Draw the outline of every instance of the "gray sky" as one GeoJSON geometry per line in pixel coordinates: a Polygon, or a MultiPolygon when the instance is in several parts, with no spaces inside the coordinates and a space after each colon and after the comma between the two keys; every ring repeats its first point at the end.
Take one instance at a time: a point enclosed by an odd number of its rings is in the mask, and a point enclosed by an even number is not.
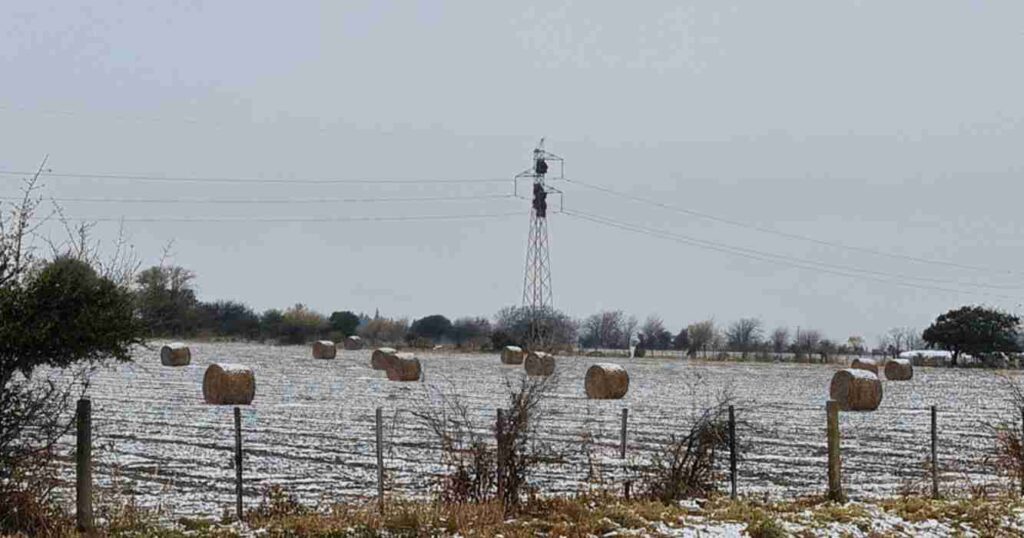
{"type": "MultiPolygon", "coordinates": [[[[710,221],[564,184],[566,208],[661,231],[807,260],[900,276],[899,281],[969,292],[914,288],[773,264],[612,228],[558,214],[550,218],[555,305],[578,317],[606,308],[661,315],[672,328],[710,316],[723,323],[747,315],[775,324],[818,328],[837,340],[857,333],[870,339],[891,326],[925,326],[939,313],[964,303],[986,303],[1019,312],[1024,282],[1020,260],[1024,114],[1024,4],[1018,1],[788,2],[532,2],[96,2],[80,7],[61,2],[7,0],[0,9],[0,170],[30,170],[48,152],[55,173],[140,174],[194,177],[325,179],[504,179],[529,166],[529,151],[540,136],[548,136],[548,149],[567,158],[567,176],[641,197],[779,231],[904,255],[993,269],[977,271],[849,251],[710,221]]],[[[131,238],[147,263],[157,263],[163,245],[174,239],[174,261],[197,271],[201,297],[241,299],[260,310],[303,302],[323,311],[350,309],[394,315],[486,315],[520,300],[529,204],[512,198],[428,203],[215,204],[63,203],[71,216],[92,217],[378,217],[521,212],[520,216],[471,221],[128,223],[131,238]]],[[[149,198],[341,198],[471,196],[509,193],[512,183],[404,184],[272,184],[166,183],[50,177],[45,192],[56,197],[149,198]]],[[[3,197],[15,193],[18,177],[0,176],[3,197]]],[[[101,221],[95,233],[110,239],[118,224],[101,221]]]]}

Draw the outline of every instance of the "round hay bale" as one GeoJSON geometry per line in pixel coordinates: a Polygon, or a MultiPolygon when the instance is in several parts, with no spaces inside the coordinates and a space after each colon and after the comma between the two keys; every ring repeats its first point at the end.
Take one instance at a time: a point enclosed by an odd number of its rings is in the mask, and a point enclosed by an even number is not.
{"type": "Polygon", "coordinates": [[[203,392],[206,403],[216,405],[247,405],[251,403],[255,394],[255,378],[252,368],[237,364],[214,363],[207,368],[203,380],[203,392]]]}
{"type": "Polygon", "coordinates": [[[164,366],[185,366],[190,364],[191,360],[191,355],[189,347],[182,343],[178,342],[162,346],[160,353],[161,363],[164,366]]]}
{"type": "Polygon", "coordinates": [[[414,354],[410,353],[396,353],[390,356],[389,363],[386,371],[388,380],[393,381],[417,381],[421,378],[422,370],[420,362],[414,354]]]}
{"type": "Polygon", "coordinates": [[[620,399],[627,393],[629,384],[629,376],[625,369],[619,365],[610,363],[599,363],[591,366],[587,371],[585,377],[585,389],[587,397],[593,399],[620,399]]]}
{"type": "Polygon", "coordinates": [[[876,375],[867,370],[850,368],[838,371],[834,374],[830,386],[830,397],[838,403],[841,410],[846,411],[872,411],[877,409],[882,399],[882,384],[876,375]]]}
{"type": "Polygon", "coordinates": [[[913,366],[910,360],[906,359],[891,359],[884,365],[884,374],[886,379],[896,381],[911,380],[913,376],[913,366]]]}
{"type": "Polygon", "coordinates": [[[850,368],[863,370],[872,372],[877,376],[879,372],[878,364],[875,360],[867,358],[857,357],[851,363],[850,368]]]}
{"type": "Polygon", "coordinates": [[[371,367],[376,370],[386,370],[397,350],[392,348],[382,347],[374,350],[371,356],[371,367]]]}
{"type": "Polygon", "coordinates": [[[553,374],[555,370],[555,359],[553,355],[543,352],[530,352],[527,356],[524,362],[526,374],[532,376],[549,376],[553,374]]]}
{"type": "Polygon", "coordinates": [[[321,340],[313,343],[312,348],[312,354],[314,359],[333,359],[336,357],[337,347],[333,341],[327,340],[321,340]]]}
{"type": "Polygon", "coordinates": [[[514,346],[506,346],[501,353],[501,360],[502,364],[511,365],[519,365],[523,364],[526,354],[520,347],[514,346]]]}
{"type": "Polygon", "coordinates": [[[345,350],[361,350],[363,347],[363,343],[362,339],[358,336],[353,335],[345,338],[343,345],[345,350]]]}

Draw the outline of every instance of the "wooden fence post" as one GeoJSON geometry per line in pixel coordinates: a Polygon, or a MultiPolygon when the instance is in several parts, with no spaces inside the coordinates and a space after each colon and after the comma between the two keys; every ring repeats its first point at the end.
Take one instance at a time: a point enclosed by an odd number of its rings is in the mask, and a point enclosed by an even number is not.
{"type": "Polygon", "coordinates": [[[728,409],[728,429],[730,457],[730,497],[735,500],[737,496],[737,454],[736,445],[735,422],[734,406],[730,405],[728,409]]]}
{"type": "MultiPolygon", "coordinates": [[[[620,447],[620,459],[626,460],[627,442],[628,414],[628,408],[623,408],[621,416],[620,447]]],[[[631,493],[631,481],[627,478],[624,483],[624,495],[625,499],[629,500],[631,493]]]]}
{"type": "Polygon", "coordinates": [[[939,499],[939,484],[938,473],[937,450],[938,439],[937,432],[937,407],[934,405],[931,406],[931,461],[932,499],[939,499]]]}
{"type": "Polygon", "coordinates": [[[85,533],[91,532],[94,528],[94,523],[92,507],[92,476],[91,453],[92,444],[91,435],[91,399],[84,398],[78,400],[77,405],[76,482],[76,524],[78,531],[85,533]]]}
{"type": "Polygon", "coordinates": [[[623,408],[621,416],[620,445],[620,459],[626,459],[627,443],[627,436],[628,414],[628,408],[623,408]]]}
{"type": "Polygon", "coordinates": [[[827,417],[828,470],[828,499],[834,501],[840,502],[844,500],[841,482],[841,469],[840,452],[839,409],[838,403],[833,400],[829,400],[826,405],[827,417]]]}
{"type": "Polygon", "coordinates": [[[234,410],[235,442],[235,453],[234,455],[236,475],[236,517],[240,522],[243,518],[243,476],[242,465],[243,461],[242,452],[241,421],[241,413],[240,408],[236,406],[234,410]]]}
{"type": "Polygon", "coordinates": [[[496,434],[497,448],[496,452],[497,474],[497,496],[500,503],[504,503],[505,495],[505,472],[504,449],[505,417],[504,410],[499,408],[497,411],[496,434]]]}
{"type": "Polygon", "coordinates": [[[378,407],[375,414],[376,422],[376,447],[377,469],[377,487],[379,511],[382,513],[384,512],[384,477],[383,454],[383,425],[382,408],[378,407]]]}

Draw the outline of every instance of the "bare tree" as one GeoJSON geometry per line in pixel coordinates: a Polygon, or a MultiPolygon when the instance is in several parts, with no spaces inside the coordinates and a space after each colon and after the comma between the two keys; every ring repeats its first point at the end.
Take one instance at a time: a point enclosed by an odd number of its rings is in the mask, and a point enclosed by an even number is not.
{"type": "Polygon", "coordinates": [[[771,342],[774,353],[779,354],[784,353],[789,345],[789,331],[784,327],[778,327],[771,333],[771,342]]]}
{"type": "Polygon", "coordinates": [[[38,193],[40,177],[44,170],[46,158],[32,177],[24,179],[20,201],[10,209],[10,214],[0,208],[0,287],[19,280],[35,260],[34,251],[27,242],[46,219],[37,219],[37,212],[42,199],[38,193]]]}
{"type": "Polygon", "coordinates": [[[692,324],[687,327],[687,331],[690,345],[689,352],[690,356],[695,356],[698,351],[706,358],[708,349],[714,345],[718,332],[713,319],[710,319],[692,324]]]}
{"type": "Polygon", "coordinates": [[[794,346],[797,353],[809,357],[818,351],[822,337],[820,332],[816,330],[798,330],[794,343],[794,346]]]}
{"type": "Polygon", "coordinates": [[[497,312],[493,329],[492,341],[498,341],[497,345],[517,345],[522,346],[539,345],[549,351],[564,350],[576,345],[579,329],[577,322],[564,313],[550,307],[539,308],[523,307],[505,307],[497,312]],[[540,338],[540,342],[530,341],[536,337],[540,338]]]}
{"type": "Polygon", "coordinates": [[[885,353],[894,358],[899,356],[901,352],[924,348],[926,345],[923,340],[921,331],[910,327],[893,327],[879,338],[879,346],[885,353]]]}
{"type": "Polygon", "coordinates": [[[725,337],[731,350],[740,351],[744,359],[748,352],[756,348],[761,343],[763,331],[761,321],[755,318],[742,318],[729,325],[725,332],[725,337]]]}
{"type": "Polygon", "coordinates": [[[582,347],[618,349],[628,348],[630,335],[636,324],[636,318],[628,318],[622,310],[616,311],[606,311],[591,315],[581,323],[581,334],[580,339],[582,347]],[[632,319],[632,326],[629,320],[632,319]]]}
{"type": "Polygon", "coordinates": [[[623,345],[626,350],[632,347],[633,337],[637,330],[639,323],[635,316],[629,315],[624,319],[622,329],[623,327],[623,334],[624,338],[623,345]]]}
{"type": "Polygon", "coordinates": [[[662,320],[660,317],[651,315],[647,318],[641,327],[641,331],[645,338],[647,346],[652,349],[658,349],[662,350],[667,349],[672,346],[673,334],[666,329],[662,320]]]}
{"type": "Polygon", "coordinates": [[[927,343],[923,340],[922,331],[911,327],[904,327],[903,329],[904,340],[907,350],[919,350],[925,348],[927,343]]]}

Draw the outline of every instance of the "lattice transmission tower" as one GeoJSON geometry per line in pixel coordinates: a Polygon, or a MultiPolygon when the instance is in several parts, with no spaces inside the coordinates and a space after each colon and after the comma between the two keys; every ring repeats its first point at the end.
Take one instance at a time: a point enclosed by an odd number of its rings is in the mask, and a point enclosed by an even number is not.
{"type": "Polygon", "coordinates": [[[522,305],[527,308],[534,317],[531,324],[530,347],[543,347],[545,331],[537,324],[537,317],[553,306],[553,302],[548,227],[548,194],[552,193],[563,194],[559,190],[548,185],[549,161],[557,164],[559,169],[556,177],[553,173],[551,180],[564,179],[564,159],[545,150],[543,137],[533,151],[533,166],[516,176],[516,192],[518,196],[518,180],[523,179],[532,179],[532,200],[523,285],[522,305]]]}

